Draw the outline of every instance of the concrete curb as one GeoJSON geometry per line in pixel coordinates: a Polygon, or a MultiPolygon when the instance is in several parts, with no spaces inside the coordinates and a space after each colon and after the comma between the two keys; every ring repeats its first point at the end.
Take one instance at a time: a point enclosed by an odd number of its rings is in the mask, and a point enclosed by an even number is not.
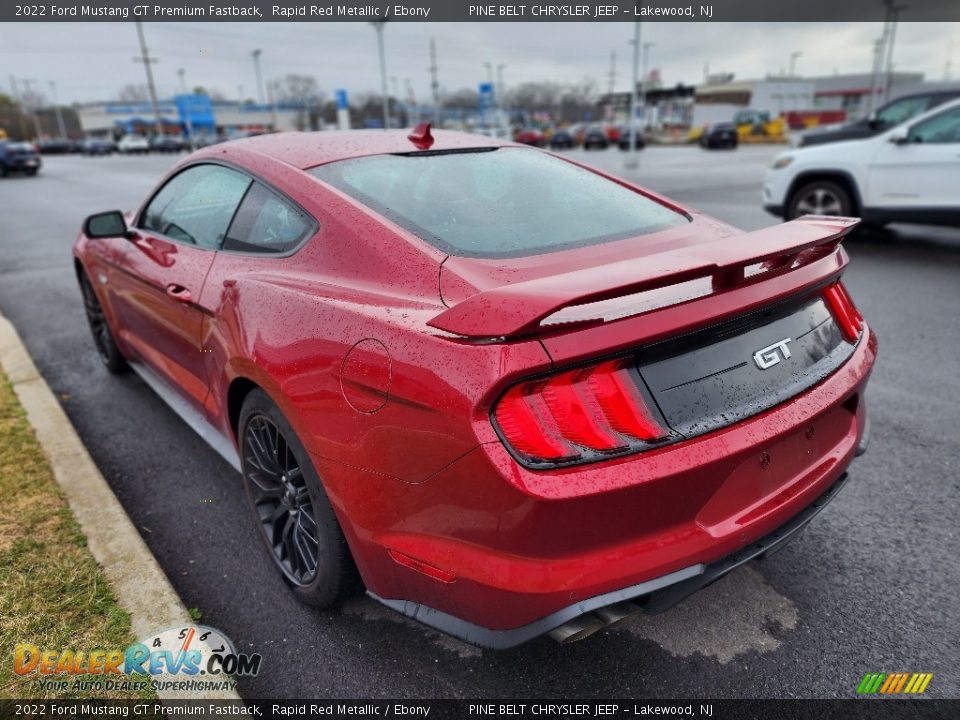
{"type": "MultiPolygon", "coordinates": [[[[22,405],[48,460],[56,480],[63,490],[73,513],[87,539],[89,549],[101,567],[120,605],[130,614],[133,635],[139,639],[165,628],[192,625],[194,621],[98,469],[54,395],[34,364],[13,325],[0,313],[0,362],[22,405]]],[[[156,692],[161,700],[176,700],[201,697],[208,699],[240,700],[235,690],[206,693],[165,690],[156,692]]]]}

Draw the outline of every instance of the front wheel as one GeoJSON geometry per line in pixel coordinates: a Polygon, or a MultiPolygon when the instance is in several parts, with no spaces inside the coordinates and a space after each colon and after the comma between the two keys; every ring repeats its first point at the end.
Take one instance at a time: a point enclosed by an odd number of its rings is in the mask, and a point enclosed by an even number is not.
{"type": "Polygon", "coordinates": [[[253,390],[247,397],[242,407],[238,433],[242,468],[247,497],[272,560],[300,601],[315,607],[330,607],[338,604],[357,592],[362,585],[342,531],[308,453],[283,415],[263,391],[253,390]]]}
{"type": "Polygon", "coordinates": [[[84,303],[84,309],[99,357],[109,372],[115,374],[123,373],[128,367],[125,359],[114,339],[105,316],[103,309],[89,280],[85,274],[81,274],[79,280],[84,303]]]}
{"type": "Polygon", "coordinates": [[[818,215],[849,216],[852,211],[852,202],[849,192],[837,183],[824,180],[811,182],[803,186],[793,193],[788,204],[787,220],[792,220],[805,215],[818,215]]]}

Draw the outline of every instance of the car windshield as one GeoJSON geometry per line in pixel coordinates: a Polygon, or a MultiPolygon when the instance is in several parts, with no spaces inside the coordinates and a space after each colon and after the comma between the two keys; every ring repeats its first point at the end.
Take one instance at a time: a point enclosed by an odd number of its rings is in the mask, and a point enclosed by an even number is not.
{"type": "Polygon", "coordinates": [[[886,125],[896,125],[906,121],[926,110],[929,104],[930,98],[926,96],[907,98],[894,102],[879,110],[876,116],[877,120],[886,125]]]}
{"type": "Polygon", "coordinates": [[[447,253],[468,257],[518,257],[595,244],[647,234],[689,222],[689,217],[604,177],[538,151],[511,148],[374,156],[336,162],[314,168],[308,172],[351,196],[447,253]]]}
{"type": "Polygon", "coordinates": [[[10,151],[17,152],[33,152],[35,148],[31,144],[24,142],[15,142],[7,144],[7,146],[10,151]]]}

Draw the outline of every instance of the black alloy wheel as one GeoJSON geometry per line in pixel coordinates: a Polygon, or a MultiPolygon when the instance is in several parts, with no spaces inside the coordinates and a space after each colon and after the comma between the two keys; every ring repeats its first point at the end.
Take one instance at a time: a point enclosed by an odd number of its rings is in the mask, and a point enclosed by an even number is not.
{"type": "Polygon", "coordinates": [[[299,600],[309,605],[323,608],[339,604],[363,587],[341,528],[309,455],[283,414],[262,390],[255,389],[245,398],[240,415],[238,432],[242,471],[247,496],[262,537],[273,561],[299,600]]]}
{"type": "Polygon", "coordinates": [[[313,505],[303,472],[285,439],[271,419],[263,415],[254,415],[246,424],[243,453],[244,474],[247,479],[256,515],[277,563],[287,580],[297,586],[308,586],[316,576],[320,546],[318,524],[314,514],[313,505]]]}
{"type": "Polygon", "coordinates": [[[110,372],[115,374],[123,372],[127,368],[127,364],[114,339],[102,307],[90,282],[85,274],[81,274],[79,279],[85,312],[97,352],[104,365],[110,372]]]}

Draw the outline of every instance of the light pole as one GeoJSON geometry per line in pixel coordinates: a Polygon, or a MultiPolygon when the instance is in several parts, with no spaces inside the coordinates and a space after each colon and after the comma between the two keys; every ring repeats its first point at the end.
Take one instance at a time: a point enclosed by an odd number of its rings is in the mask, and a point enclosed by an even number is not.
{"type": "Polygon", "coordinates": [[[794,51],[790,53],[789,72],[789,77],[796,77],[796,63],[797,59],[803,55],[802,51],[794,51]]]}
{"type": "Polygon", "coordinates": [[[57,102],[56,93],[56,85],[55,81],[50,81],[49,83],[51,91],[51,96],[56,116],[60,138],[66,139],[67,135],[61,108],[57,102]]]}
{"type": "Polygon", "coordinates": [[[265,100],[264,88],[260,63],[260,58],[262,54],[262,49],[254,49],[251,53],[254,62],[259,104],[264,106],[265,100]]]}
{"type": "Polygon", "coordinates": [[[389,129],[390,125],[389,114],[389,102],[387,92],[387,76],[383,32],[387,20],[382,20],[369,23],[376,29],[377,36],[381,82],[381,88],[383,123],[385,130],[389,129]]]}
{"type": "Polygon", "coordinates": [[[430,37],[430,50],[431,64],[428,69],[431,77],[431,83],[430,83],[435,116],[439,119],[438,111],[439,107],[439,90],[438,71],[435,39],[430,37]]]}
{"type": "Polygon", "coordinates": [[[183,101],[184,114],[186,121],[186,127],[188,135],[188,140],[191,151],[195,149],[194,132],[192,121],[192,97],[187,91],[187,87],[185,81],[185,69],[181,68],[177,72],[179,77],[181,93],[183,97],[183,101]]]}
{"type": "Polygon", "coordinates": [[[647,125],[646,112],[646,100],[648,77],[648,66],[649,50],[656,44],[653,42],[643,43],[642,64],[639,97],[639,101],[640,111],[643,117],[643,124],[641,129],[647,125]]]}
{"type": "Polygon", "coordinates": [[[904,5],[893,5],[892,0],[888,0],[891,20],[890,23],[890,30],[887,48],[886,63],[886,78],[884,98],[885,102],[889,100],[893,77],[893,56],[896,33],[899,15],[901,11],[908,7],[904,5]]]}
{"type": "Polygon", "coordinates": [[[35,80],[27,78],[20,78],[25,88],[26,99],[30,104],[29,110],[34,126],[36,142],[41,139],[41,126],[36,109],[35,96],[31,90],[31,85],[35,80]]]}
{"type": "MultiPolygon", "coordinates": [[[[19,107],[21,111],[26,109],[18,89],[16,77],[12,74],[10,76],[10,83],[14,101],[19,107]]],[[[20,135],[22,139],[26,139],[27,133],[23,112],[19,112],[20,135]]]]}
{"type": "Polygon", "coordinates": [[[873,60],[871,76],[870,91],[866,112],[867,117],[871,117],[875,108],[878,77],[881,65],[881,60],[887,37],[887,29],[885,25],[884,33],[882,37],[874,41],[873,60]]]}
{"type": "Polygon", "coordinates": [[[495,88],[495,104],[498,111],[498,126],[502,121],[502,110],[501,99],[506,100],[503,78],[503,72],[507,65],[502,63],[497,65],[497,82],[495,88]]]}
{"type": "MultiPolygon", "coordinates": [[[[630,99],[630,117],[628,127],[631,135],[637,131],[636,124],[637,100],[638,68],[641,50],[641,21],[635,21],[634,26],[632,76],[630,99]]],[[[625,168],[634,169],[638,167],[637,144],[634,139],[625,161],[625,168]]]]}
{"type": "Polygon", "coordinates": [[[134,58],[134,61],[143,63],[145,70],[152,109],[156,124],[155,127],[157,132],[162,132],[162,124],[151,65],[159,61],[149,56],[145,40],[143,29],[142,22],[136,22],[136,24],[141,52],[141,58],[134,58]]]}

